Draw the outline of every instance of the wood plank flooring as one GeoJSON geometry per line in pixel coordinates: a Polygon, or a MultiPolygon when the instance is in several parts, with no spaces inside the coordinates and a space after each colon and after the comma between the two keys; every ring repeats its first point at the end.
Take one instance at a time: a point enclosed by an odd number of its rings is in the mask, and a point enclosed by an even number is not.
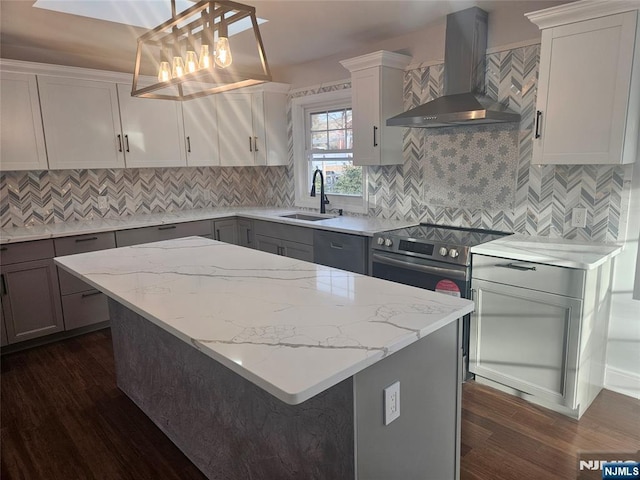
{"type": "MultiPolygon", "coordinates": [[[[31,480],[118,479],[204,479],[203,475],[116,386],[110,330],[104,330],[52,344],[3,356],[1,362],[0,418],[1,426],[1,478],[31,480]]],[[[634,451],[640,448],[640,401],[604,390],[579,422],[473,382],[467,382],[463,390],[461,479],[468,480],[576,479],[577,451],[634,451]]]]}

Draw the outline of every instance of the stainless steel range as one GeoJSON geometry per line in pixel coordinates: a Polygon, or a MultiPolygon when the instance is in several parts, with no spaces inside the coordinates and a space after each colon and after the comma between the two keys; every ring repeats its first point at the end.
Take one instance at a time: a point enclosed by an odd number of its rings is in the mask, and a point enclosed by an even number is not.
{"type": "MultiPolygon", "coordinates": [[[[371,268],[372,276],[446,294],[469,299],[471,290],[471,264],[470,247],[511,234],[506,232],[443,226],[425,223],[415,226],[374,234],[371,247],[371,268]]],[[[463,351],[466,379],[468,375],[469,325],[470,315],[463,318],[463,351]]]]}

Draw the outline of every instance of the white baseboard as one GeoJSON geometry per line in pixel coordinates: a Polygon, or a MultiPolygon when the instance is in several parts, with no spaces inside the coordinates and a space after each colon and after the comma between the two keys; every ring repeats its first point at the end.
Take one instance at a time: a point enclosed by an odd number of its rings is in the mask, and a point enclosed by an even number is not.
{"type": "Polygon", "coordinates": [[[640,374],[632,372],[621,370],[608,366],[606,366],[605,373],[604,388],[609,390],[639,399],[640,399],[640,374]]]}

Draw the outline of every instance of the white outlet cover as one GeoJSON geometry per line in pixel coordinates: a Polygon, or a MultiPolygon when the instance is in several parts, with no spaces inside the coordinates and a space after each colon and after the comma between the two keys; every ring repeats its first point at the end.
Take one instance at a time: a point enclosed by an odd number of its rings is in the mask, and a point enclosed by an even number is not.
{"type": "Polygon", "coordinates": [[[384,424],[388,425],[400,416],[400,385],[399,381],[397,381],[384,389],[384,424]]]}
{"type": "Polygon", "coordinates": [[[573,208],[572,212],[572,216],[571,223],[572,227],[582,228],[586,227],[586,208],[573,208]]]}

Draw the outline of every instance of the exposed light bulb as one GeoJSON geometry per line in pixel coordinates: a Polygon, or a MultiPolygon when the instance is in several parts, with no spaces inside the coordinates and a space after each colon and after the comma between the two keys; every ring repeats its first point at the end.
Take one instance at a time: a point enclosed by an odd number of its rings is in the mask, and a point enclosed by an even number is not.
{"type": "Polygon", "coordinates": [[[200,59],[199,68],[202,69],[207,69],[209,68],[211,64],[211,60],[209,50],[209,45],[205,44],[204,43],[201,47],[200,52],[200,59]]]}
{"type": "Polygon", "coordinates": [[[171,72],[169,64],[169,62],[165,61],[161,61],[160,64],[158,74],[158,81],[160,82],[164,82],[168,81],[172,78],[171,76],[171,72]]]}
{"type": "Polygon", "coordinates": [[[173,58],[173,64],[172,77],[174,78],[183,76],[185,71],[184,63],[182,58],[178,56],[177,56],[173,58]]]}
{"type": "Polygon", "coordinates": [[[198,70],[198,59],[196,55],[195,51],[187,51],[186,54],[186,69],[187,73],[192,73],[198,70]]]}
{"type": "Polygon", "coordinates": [[[224,37],[219,37],[216,44],[215,59],[216,64],[221,67],[225,68],[232,64],[232,57],[229,45],[228,38],[224,37]]]}

